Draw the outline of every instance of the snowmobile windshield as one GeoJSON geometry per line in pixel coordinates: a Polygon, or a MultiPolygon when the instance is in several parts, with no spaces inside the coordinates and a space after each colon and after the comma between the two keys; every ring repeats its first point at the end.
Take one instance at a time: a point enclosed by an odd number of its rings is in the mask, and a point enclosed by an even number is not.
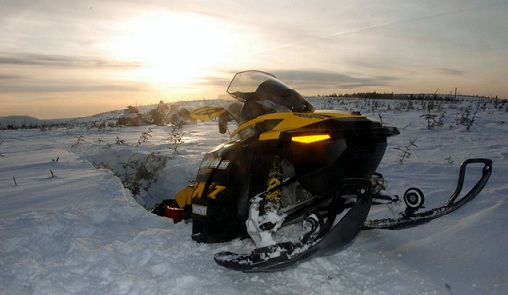
{"type": "Polygon", "coordinates": [[[228,111],[241,123],[265,114],[279,112],[310,112],[314,111],[314,107],[301,95],[296,91],[276,78],[274,75],[265,72],[252,70],[237,73],[232,80],[226,92],[238,101],[227,107],[228,111]]]}

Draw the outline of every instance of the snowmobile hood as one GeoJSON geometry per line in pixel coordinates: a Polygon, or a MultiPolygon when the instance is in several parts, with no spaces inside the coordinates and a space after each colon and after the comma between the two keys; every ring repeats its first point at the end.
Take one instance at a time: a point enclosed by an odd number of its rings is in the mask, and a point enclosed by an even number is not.
{"type": "MultiPolygon", "coordinates": [[[[293,112],[273,113],[260,116],[241,124],[231,135],[231,140],[242,139],[259,133],[259,141],[270,140],[275,140],[280,138],[281,133],[288,131],[304,128],[312,124],[314,131],[320,131],[316,124],[330,120],[347,122],[353,120],[375,122],[362,115],[355,113],[350,113],[328,110],[306,113],[293,112]]],[[[391,127],[382,127],[379,122],[379,127],[383,128],[383,132],[387,137],[399,134],[397,128],[391,127]]],[[[323,124],[322,129],[326,129],[325,124],[323,124]]]]}

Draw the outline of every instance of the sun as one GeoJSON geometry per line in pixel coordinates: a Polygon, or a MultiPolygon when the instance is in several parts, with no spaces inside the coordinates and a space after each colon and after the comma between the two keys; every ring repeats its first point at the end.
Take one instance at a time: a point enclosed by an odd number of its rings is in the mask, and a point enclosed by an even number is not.
{"type": "Polygon", "coordinates": [[[189,83],[195,81],[209,69],[219,66],[227,61],[231,45],[231,38],[226,25],[213,18],[199,15],[170,13],[146,13],[141,17],[122,22],[119,26],[121,33],[118,37],[108,41],[108,47],[113,50],[114,57],[124,60],[139,62],[140,68],[128,74],[135,78],[145,80],[153,84],[172,86],[170,85],[189,83]]]}

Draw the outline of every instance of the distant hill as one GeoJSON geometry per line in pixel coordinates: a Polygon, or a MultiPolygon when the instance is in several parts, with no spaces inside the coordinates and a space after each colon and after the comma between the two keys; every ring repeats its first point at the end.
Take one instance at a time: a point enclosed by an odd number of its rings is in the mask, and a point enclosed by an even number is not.
{"type": "MultiPolygon", "coordinates": [[[[17,116],[0,116],[0,130],[23,128],[37,128],[43,125],[50,126],[66,124],[78,125],[83,124],[100,124],[101,122],[116,121],[120,115],[124,113],[123,109],[119,110],[115,110],[88,116],[72,118],[50,119],[39,119],[34,117],[21,115],[17,116]]],[[[169,102],[168,105],[176,104],[185,106],[191,109],[198,106],[207,105],[215,105],[218,100],[198,100],[196,101],[187,101],[169,102]]],[[[144,114],[157,107],[157,104],[152,104],[150,105],[136,106],[141,113],[144,114]]]]}
{"type": "Polygon", "coordinates": [[[29,116],[24,116],[21,115],[17,116],[10,116],[0,117],[0,129],[5,129],[9,127],[7,126],[21,127],[36,126],[40,126],[43,121],[37,118],[29,116]]]}

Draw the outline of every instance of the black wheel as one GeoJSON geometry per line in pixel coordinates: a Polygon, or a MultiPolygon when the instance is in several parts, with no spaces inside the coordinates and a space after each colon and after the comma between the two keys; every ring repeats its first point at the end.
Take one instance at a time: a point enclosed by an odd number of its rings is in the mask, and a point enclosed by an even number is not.
{"type": "Polygon", "coordinates": [[[408,188],[404,194],[404,201],[407,206],[408,207],[416,210],[424,206],[424,195],[422,191],[420,189],[416,188],[408,188]]]}

